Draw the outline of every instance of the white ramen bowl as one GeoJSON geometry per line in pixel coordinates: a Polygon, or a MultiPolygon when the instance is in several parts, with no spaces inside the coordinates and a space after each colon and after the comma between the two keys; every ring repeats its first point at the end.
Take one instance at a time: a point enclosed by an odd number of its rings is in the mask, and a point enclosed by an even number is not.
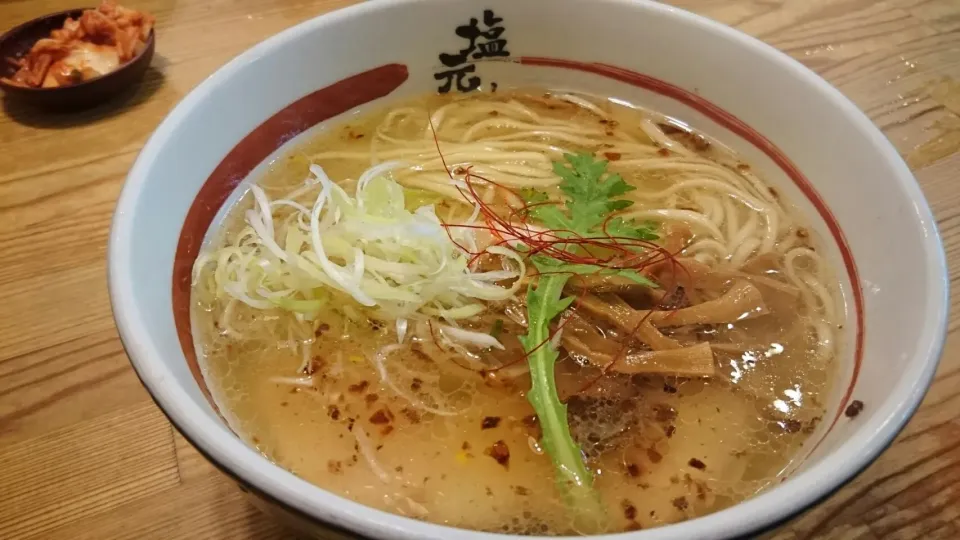
{"type": "Polygon", "coordinates": [[[324,538],[351,537],[462,540],[494,539],[504,536],[443,527],[371,509],[320,489],[268,461],[229,430],[209,401],[196,365],[188,314],[190,268],[203,238],[271,157],[295,144],[297,136],[399,97],[434,91],[449,82],[449,89],[536,84],[614,97],[668,114],[734,148],[810,221],[825,254],[838,271],[846,309],[839,374],[825,420],[786,481],[734,507],[690,521],[609,538],[656,539],[724,538],[757,533],[821,500],[861,471],[891,442],[919,404],[935,370],[946,330],[948,285],[943,251],[932,215],[913,176],[889,142],[849,100],[802,65],[761,42],[709,20],[653,2],[618,0],[381,0],[351,7],[305,22],[255,46],[207,78],[168,115],[140,153],[120,196],[109,242],[109,283],[114,313],[123,343],[141,380],[175,426],[212,462],[252,492],[263,507],[324,538]],[[473,52],[507,62],[441,63],[439,53],[457,54],[470,44],[454,31],[473,20],[485,31],[492,22],[507,43],[478,45],[473,52]],[[842,414],[854,399],[865,404],[854,418],[842,414]]]}

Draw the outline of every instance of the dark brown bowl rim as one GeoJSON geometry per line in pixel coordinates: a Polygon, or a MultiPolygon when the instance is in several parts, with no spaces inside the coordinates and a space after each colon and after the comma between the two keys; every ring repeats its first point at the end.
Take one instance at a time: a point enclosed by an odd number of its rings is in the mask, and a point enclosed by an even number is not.
{"type": "MultiPolygon", "coordinates": [[[[0,88],[26,93],[31,93],[36,95],[67,91],[92,85],[117,74],[133,65],[148,51],[155,40],[155,32],[152,28],[142,50],[134,57],[112,71],[92,79],[71,85],[48,88],[39,88],[9,84],[0,77],[0,88]]],[[[74,14],[97,8],[93,7],[85,7],[65,10],[40,16],[22,23],[12,28],[0,36],[0,50],[2,50],[2,45],[9,39],[25,29],[42,21],[62,16],[69,17],[74,14]]],[[[5,61],[5,58],[0,58],[0,61],[5,61]]]]}

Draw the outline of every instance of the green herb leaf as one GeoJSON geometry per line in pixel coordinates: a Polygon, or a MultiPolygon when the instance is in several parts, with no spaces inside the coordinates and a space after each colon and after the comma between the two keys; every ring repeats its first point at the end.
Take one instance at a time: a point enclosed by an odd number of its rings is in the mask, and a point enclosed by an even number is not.
{"type": "Polygon", "coordinates": [[[618,217],[608,219],[611,214],[632,206],[632,201],[615,198],[635,189],[624,181],[619,175],[607,173],[607,161],[597,160],[590,154],[564,154],[567,165],[560,162],[553,162],[553,170],[562,178],[559,187],[567,198],[565,205],[559,202],[548,203],[549,197],[545,192],[529,188],[522,190],[521,195],[530,207],[529,215],[560,236],[597,237],[607,235],[620,238],[628,238],[651,241],[659,238],[656,232],[657,225],[649,222],[641,224],[618,217]]]}
{"type": "Polygon", "coordinates": [[[520,191],[520,195],[527,204],[536,204],[545,202],[549,200],[549,196],[543,191],[532,188],[522,188],[520,191]]]}
{"type": "Polygon", "coordinates": [[[542,431],[542,442],[557,471],[556,481],[570,508],[575,514],[578,530],[585,532],[600,530],[604,521],[604,511],[599,497],[592,489],[592,475],[587,469],[581,456],[581,451],[574,441],[569,430],[566,405],[561,402],[558,396],[555,379],[555,366],[559,353],[549,342],[549,324],[558,315],[570,306],[574,297],[560,297],[569,275],[564,274],[543,275],[536,286],[530,286],[527,292],[528,332],[519,338],[528,355],[532,385],[527,397],[537,415],[542,431]]]}
{"type": "Polygon", "coordinates": [[[624,277],[642,285],[652,288],[657,288],[660,286],[645,276],[635,270],[629,269],[624,269],[613,272],[615,274],[624,277]]]}
{"type": "Polygon", "coordinates": [[[607,174],[608,161],[596,159],[591,154],[581,154],[565,154],[564,158],[569,163],[569,167],[559,162],[554,162],[553,170],[561,179],[559,187],[568,197],[567,206],[572,224],[571,229],[582,236],[588,236],[595,229],[602,224],[609,214],[626,208],[632,205],[632,201],[613,199],[635,189],[624,181],[618,174],[607,174]]]}
{"type": "MultiPolygon", "coordinates": [[[[574,297],[562,297],[563,289],[570,276],[591,274],[618,275],[650,287],[657,285],[634,269],[607,268],[590,264],[572,264],[540,254],[530,258],[541,274],[536,285],[529,286],[527,293],[527,333],[519,339],[527,353],[532,383],[528,398],[538,417],[542,428],[544,448],[553,461],[559,486],[575,516],[578,531],[588,533],[601,531],[606,523],[605,513],[599,497],[592,487],[592,477],[583,460],[580,449],[570,434],[566,407],[559,399],[553,371],[559,354],[549,341],[549,324],[573,303],[574,297]]],[[[610,215],[633,205],[632,201],[617,198],[634,189],[618,175],[607,172],[607,161],[596,159],[592,154],[564,154],[565,163],[555,162],[552,169],[562,179],[558,186],[566,197],[565,202],[550,202],[547,193],[531,189],[520,193],[529,206],[528,214],[562,238],[577,236],[588,238],[616,237],[650,241],[658,239],[655,223],[642,223],[610,215]]],[[[579,250],[576,245],[555,244],[554,248],[565,250],[579,250]]]]}
{"type": "Polygon", "coordinates": [[[625,220],[619,217],[611,219],[606,223],[605,230],[609,236],[619,238],[630,238],[640,240],[652,241],[658,239],[659,235],[655,232],[657,227],[655,223],[649,222],[639,224],[632,220],[625,220]]]}
{"type": "Polygon", "coordinates": [[[575,275],[590,275],[594,274],[605,275],[618,275],[629,279],[637,283],[652,288],[657,288],[660,286],[634,269],[620,269],[604,268],[599,266],[587,264],[567,264],[552,258],[540,255],[532,256],[532,260],[539,271],[542,275],[564,275],[569,278],[575,275]]]}

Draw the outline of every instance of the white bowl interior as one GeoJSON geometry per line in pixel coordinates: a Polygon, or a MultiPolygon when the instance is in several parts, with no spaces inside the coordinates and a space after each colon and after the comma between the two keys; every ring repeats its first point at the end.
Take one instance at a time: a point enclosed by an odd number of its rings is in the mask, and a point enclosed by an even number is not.
{"type": "MultiPolygon", "coordinates": [[[[740,151],[811,223],[839,275],[849,312],[841,373],[831,405],[835,412],[853,375],[856,337],[855,292],[863,292],[863,360],[852,396],[866,405],[856,420],[842,418],[786,483],[731,509],[682,524],[643,532],[643,538],[720,537],[750,532],[807,506],[859,471],[887,445],[918,404],[935,368],[946,320],[945,264],[934,222],[913,177],[886,139],[855,106],[796,62],[746,36],[684,12],[654,3],[613,0],[492,0],[486,3],[502,19],[511,56],[537,56],[610,64],[670,82],[722,108],[771,140],[813,184],[844,232],[860,277],[853,283],[841,259],[841,250],[808,198],[767,155],[720,124],[679,101],[622,82],[578,71],[512,64],[483,64],[478,71],[482,79],[510,86],[528,83],[613,96],[677,117],[740,151]],[[551,12],[566,15],[544,18],[546,4],[551,12]]],[[[304,23],[255,47],[203,82],[163,122],[138,158],[121,196],[110,239],[110,291],[122,338],[141,379],[177,426],[208,455],[265,492],[306,513],[364,533],[402,538],[482,538],[490,535],[447,529],[374,511],[324,492],[264,460],[229,431],[208,403],[189,370],[174,325],[171,291],[173,261],[184,219],[199,190],[223,157],[247,134],[272,115],[308,93],[360,72],[393,62],[407,65],[410,76],[393,94],[368,106],[406,95],[436,90],[437,53],[457,51],[464,45],[453,29],[473,17],[482,17],[482,9],[468,0],[405,0],[367,3],[304,23]]]]}

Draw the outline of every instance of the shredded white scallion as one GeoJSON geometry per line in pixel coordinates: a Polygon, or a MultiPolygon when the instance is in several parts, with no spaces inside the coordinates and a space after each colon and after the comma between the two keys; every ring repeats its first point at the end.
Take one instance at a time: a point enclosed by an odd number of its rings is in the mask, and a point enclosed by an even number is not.
{"type": "Polygon", "coordinates": [[[404,318],[400,318],[396,320],[396,327],[398,342],[398,344],[402,344],[405,338],[407,332],[408,326],[408,320],[404,318]]]}
{"type": "Polygon", "coordinates": [[[563,328],[559,328],[554,334],[550,341],[550,347],[553,349],[559,349],[560,344],[562,338],[563,328]]]}
{"type": "Polygon", "coordinates": [[[297,370],[298,373],[305,373],[310,374],[310,369],[312,361],[311,353],[312,349],[312,340],[309,342],[301,344],[301,350],[302,354],[301,359],[301,363],[297,370]]]}
{"type": "MultiPolygon", "coordinates": [[[[439,316],[450,322],[474,316],[484,308],[479,301],[507,300],[517,292],[527,271],[522,256],[505,246],[489,246],[485,252],[503,259],[503,270],[480,272],[469,266],[473,255],[459,246],[474,250],[477,243],[475,228],[479,207],[462,226],[445,227],[430,204],[411,211],[406,209],[403,187],[388,177],[392,170],[409,166],[396,160],[375,165],[360,176],[353,197],[332,181],[319,165],[310,166],[311,177],[293,192],[273,201],[259,185],[250,187],[255,206],[244,214],[247,225],[230,243],[197,258],[194,279],[205,266],[212,266],[213,286],[218,297],[234,299],[256,309],[278,308],[293,312],[302,320],[311,320],[337,293],[349,296],[359,304],[382,312],[381,318],[406,319],[418,312],[425,316],[439,316]],[[499,284],[513,279],[508,287],[499,284]]],[[[402,343],[403,329],[398,325],[398,334],[402,343]]]]}
{"type": "Polygon", "coordinates": [[[311,376],[295,377],[290,377],[277,376],[269,378],[269,381],[278,384],[283,384],[298,387],[314,387],[314,381],[311,376]]]}
{"type": "Polygon", "coordinates": [[[367,462],[374,474],[384,483],[388,483],[392,480],[376,459],[374,455],[373,445],[365,431],[359,424],[355,424],[352,432],[357,441],[357,446],[361,454],[367,462]]]}
{"type": "Polygon", "coordinates": [[[485,348],[488,347],[504,350],[505,348],[498,340],[489,334],[485,333],[466,330],[447,325],[441,325],[439,329],[442,336],[452,341],[474,345],[485,348]]]}

